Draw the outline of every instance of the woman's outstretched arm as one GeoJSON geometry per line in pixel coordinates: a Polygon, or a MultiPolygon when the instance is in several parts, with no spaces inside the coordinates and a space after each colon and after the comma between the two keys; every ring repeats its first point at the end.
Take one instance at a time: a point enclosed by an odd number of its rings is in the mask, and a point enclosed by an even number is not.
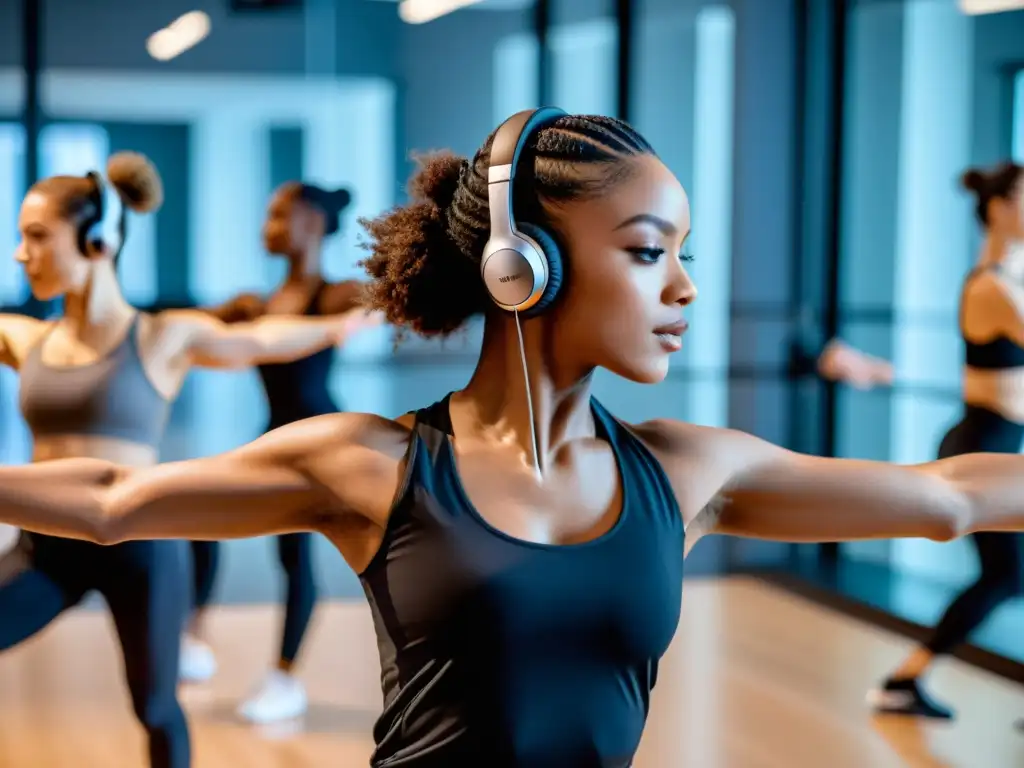
{"type": "Polygon", "coordinates": [[[360,414],[334,414],[299,422],[274,431],[238,449],[216,456],[134,469],[92,459],[69,459],[0,468],[0,521],[33,532],[110,544],[127,540],[176,538],[220,540],[301,531],[315,531],[353,510],[347,495],[360,489],[358,474],[365,474],[374,457],[373,435],[380,432],[386,420],[360,414]]]}
{"type": "Polygon", "coordinates": [[[266,303],[264,299],[256,294],[244,292],[219,305],[206,307],[197,307],[195,310],[205,313],[225,323],[234,323],[254,320],[264,313],[266,303]]]}
{"type": "Polygon", "coordinates": [[[885,462],[817,457],[795,453],[739,431],[711,429],[665,421],[639,427],[667,464],[686,515],[699,531],[794,542],[814,542],[913,537],[944,541],[977,531],[1024,531],[1024,456],[1001,454],[971,454],[915,465],[899,465],[885,462]]]}
{"type": "Polygon", "coordinates": [[[201,310],[170,310],[162,314],[161,321],[171,324],[174,334],[193,366],[211,368],[244,368],[259,364],[287,362],[305,357],[325,348],[344,344],[350,337],[364,329],[382,323],[381,315],[356,309],[343,314],[324,317],[295,317],[284,315],[265,315],[254,320],[229,323],[201,310]]]}

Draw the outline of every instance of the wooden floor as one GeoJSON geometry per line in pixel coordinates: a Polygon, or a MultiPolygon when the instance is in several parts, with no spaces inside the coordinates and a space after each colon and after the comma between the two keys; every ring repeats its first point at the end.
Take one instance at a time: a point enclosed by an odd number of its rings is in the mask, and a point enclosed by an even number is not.
{"type": "MultiPolygon", "coordinates": [[[[955,726],[918,727],[907,722],[876,722],[863,707],[864,690],[900,657],[906,642],[748,579],[689,582],[679,634],[665,662],[654,697],[653,712],[635,768],[932,768],[1018,768],[1024,764],[1024,737],[1012,729],[1013,720],[1024,715],[1024,689],[955,662],[944,663],[932,679],[935,690],[959,706],[962,716],[955,726]]],[[[375,643],[367,609],[357,604],[332,604],[321,609],[303,668],[313,704],[305,723],[257,732],[234,721],[233,708],[273,652],[276,613],[264,607],[218,609],[212,623],[222,668],[213,685],[183,690],[194,728],[195,768],[358,768],[366,765],[371,746],[369,734],[380,701],[375,643]]],[[[118,678],[118,657],[104,613],[78,612],[68,615],[31,643],[0,657],[0,766],[7,768],[142,768],[141,741],[118,678]]]]}

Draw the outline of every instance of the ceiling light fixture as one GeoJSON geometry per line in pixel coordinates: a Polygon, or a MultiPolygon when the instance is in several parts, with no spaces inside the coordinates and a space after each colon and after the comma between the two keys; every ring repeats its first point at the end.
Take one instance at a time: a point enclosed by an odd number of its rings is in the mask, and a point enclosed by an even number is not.
{"type": "Polygon", "coordinates": [[[146,46],[147,52],[155,59],[159,61],[168,61],[190,49],[207,37],[210,31],[211,23],[209,16],[203,11],[194,11],[184,14],[166,27],[154,33],[147,39],[146,46]]]}
{"type": "Polygon", "coordinates": [[[1024,0],[960,0],[959,5],[962,12],[969,15],[978,15],[996,13],[1015,10],[1024,9],[1024,0]]]}
{"type": "Polygon", "coordinates": [[[401,0],[399,7],[399,15],[402,20],[411,24],[420,24],[428,22],[455,11],[478,3],[481,0],[401,0]]]}

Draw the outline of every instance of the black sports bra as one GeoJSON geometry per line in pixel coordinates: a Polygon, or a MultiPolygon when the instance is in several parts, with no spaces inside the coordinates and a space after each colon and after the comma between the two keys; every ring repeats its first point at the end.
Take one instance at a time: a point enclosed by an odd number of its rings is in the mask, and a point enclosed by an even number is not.
{"type": "MultiPolygon", "coordinates": [[[[991,370],[1000,370],[1024,367],[1024,348],[1008,337],[1001,335],[989,341],[982,343],[976,343],[969,340],[964,333],[964,300],[962,294],[961,298],[959,319],[961,334],[965,344],[965,365],[972,368],[991,370]]],[[[964,292],[972,279],[991,267],[973,269],[964,282],[964,292]]]]}

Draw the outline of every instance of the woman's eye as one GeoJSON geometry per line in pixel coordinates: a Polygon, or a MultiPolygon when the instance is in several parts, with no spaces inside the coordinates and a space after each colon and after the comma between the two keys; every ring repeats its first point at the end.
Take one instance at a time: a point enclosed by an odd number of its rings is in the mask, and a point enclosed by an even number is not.
{"type": "Polygon", "coordinates": [[[637,259],[646,263],[654,263],[665,253],[665,249],[653,247],[654,248],[632,248],[626,249],[637,259]]]}

